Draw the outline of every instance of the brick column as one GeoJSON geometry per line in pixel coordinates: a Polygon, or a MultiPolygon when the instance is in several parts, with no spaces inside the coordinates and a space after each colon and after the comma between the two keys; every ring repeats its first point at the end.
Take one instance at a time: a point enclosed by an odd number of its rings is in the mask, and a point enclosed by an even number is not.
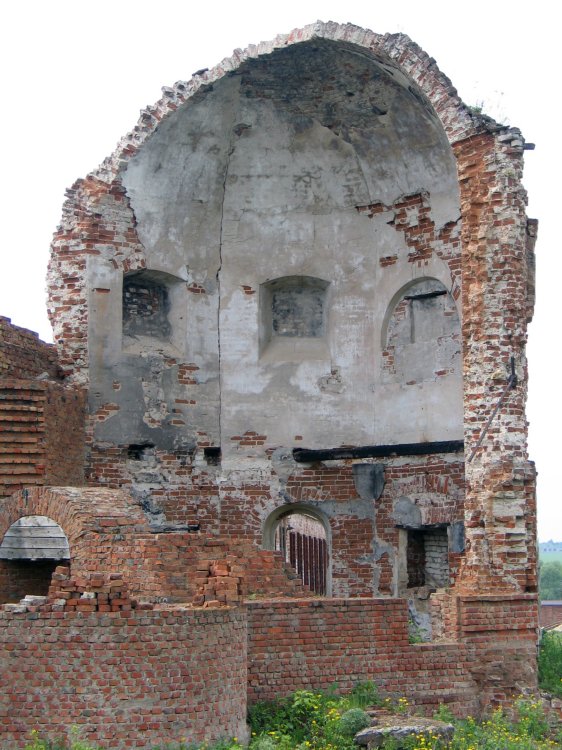
{"type": "Polygon", "coordinates": [[[525,406],[527,391],[527,368],[525,348],[531,309],[532,267],[528,257],[532,251],[527,239],[526,194],[521,184],[523,140],[518,130],[502,128],[494,132],[482,133],[455,143],[454,149],[458,164],[462,211],[464,394],[467,492],[465,502],[466,556],[458,582],[461,591],[477,593],[488,591],[522,592],[535,590],[535,528],[536,522],[534,465],[527,458],[525,406]],[[517,385],[508,389],[479,447],[478,442],[509,381],[513,356],[517,385]]]}

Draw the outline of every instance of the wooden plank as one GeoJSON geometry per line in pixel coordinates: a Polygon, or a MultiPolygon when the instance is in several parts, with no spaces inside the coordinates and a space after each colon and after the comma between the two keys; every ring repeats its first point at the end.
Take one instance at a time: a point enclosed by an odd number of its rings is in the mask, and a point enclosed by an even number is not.
{"type": "Polygon", "coordinates": [[[294,448],[292,452],[294,460],[300,463],[313,463],[319,461],[324,461],[371,457],[380,457],[422,455],[461,452],[464,448],[464,443],[461,439],[452,441],[440,441],[420,443],[395,444],[372,446],[363,446],[344,448],[316,449],[294,448]]]}

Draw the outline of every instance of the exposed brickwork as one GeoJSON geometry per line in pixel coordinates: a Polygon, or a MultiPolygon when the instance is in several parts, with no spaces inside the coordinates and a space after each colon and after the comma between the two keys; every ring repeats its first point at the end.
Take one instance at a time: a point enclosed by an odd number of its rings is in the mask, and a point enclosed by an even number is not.
{"type": "Polygon", "coordinates": [[[59,382],[4,379],[0,381],[0,497],[7,496],[25,486],[36,485],[81,485],[84,480],[84,429],[85,393],[79,389],[66,387],[59,382]]]}
{"type": "Polygon", "coordinates": [[[386,692],[399,696],[405,695],[418,706],[434,707],[443,702],[458,712],[479,711],[510,697],[523,687],[536,687],[532,653],[536,643],[536,596],[529,595],[520,597],[464,598],[454,603],[460,614],[458,625],[466,637],[456,642],[454,632],[448,633],[449,641],[412,645],[408,643],[407,608],[405,600],[326,600],[248,604],[249,626],[249,702],[277,697],[296,689],[327,688],[336,681],[340,689],[349,689],[358,681],[372,679],[386,692]]]}
{"type": "Polygon", "coordinates": [[[341,690],[351,689],[358,681],[373,679],[385,693],[407,696],[419,705],[434,706],[445,701],[454,709],[476,706],[475,686],[463,667],[463,647],[453,643],[436,645],[412,646],[408,644],[407,625],[407,608],[404,600],[336,600],[290,603],[249,603],[249,702],[277,697],[295,689],[328,688],[336,682],[341,690]],[[434,676],[430,676],[431,663],[435,668],[434,676]]]}
{"type": "MultiPolygon", "coordinates": [[[[397,199],[390,207],[380,202],[364,206],[358,206],[357,211],[372,218],[380,214],[384,214],[384,220],[398,232],[403,233],[408,249],[408,262],[422,266],[434,253],[448,265],[453,283],[450,292],[454,299],[460,298],[461,289],[460,232],[455,224],[447,224],[437,232],[431,216],[430,196],[421,192],[397,199]]],[[[381,267],[393,265],[395,258],[390,256],[381,259],[381,267]]]]}
{"type": "MultiPolygon", "coordinates": [[[[133,215],[123,188],[118,181],[111,186],[91,176],[84,180],[78,180],[68,191],[61,224],[54,237],[53,246],[56,251],[51,257],[48,275],[50,287],[49,313],[58,350],[60,367],[65,375],[72,374],[78,382],[86,383],[85,371],[88,361],[87,343],[88,305],[85,277],[87,256],[94,255],[110,259],[126,272],[145,269],[144,252],[136,234],[133,215]]],[[[93,295],[104,298],[106,292],[105,288],[95,288],[93,295]]]]}
{"type": "Polygon", "coordinates": [[[0,379],[7,378],[14,378],[29,379],[46,374],[49,379],[60,379],[60,374],[57,351],[54,346],[41,341],[36,333],[13,325],[8,318],[0,316],[0,379]]]}
{"type": "Polygon", "coordinates": [[[246,737],[246,624],[243,610],[182,609],[127,611],[82,611],[58,610],[52,605],[25,612],[0,611],[0,661],[4,686],[8,670],[10,690],[2,692],[0,722],[3,749],[17,750],[28,737],[31,726],[54,740],[75,724],[91,743],[118,749],[150,747],[187,738],[189,742],[215,741],[222,737],[246,737]]]}
{"type": "Polygon", "coordinates": [[[562,624],[562,602],[544,601],[540,603],[539,617],[541,627],[546,628],[562,624]]]}
{"type": "Polygon", "coordinates": [[[534,273],[530,265],[525,211],[526,195],[519,182],[522,172],[522,140],[518,132],[505,128],[494,134],[479,135],[453,144],[458,161],[461,192],[463,280],[463,326],[465,387],[465,441],[469,460],[466,467],[468,485],[465,503],[467,553],[461,577],[466,587],[498,588],[536,591],[536,511],[534,489],[534,467],[527,462],[525,410],[527,371],[525,352],[529,281],[534,273]],[[472,452],[492,411],[505,388],[512,356],[514,360],[518,382],[509,392],[503,407],[474,456],[472,452]]]}
{"type": "MultiPolygon", "coordinates": [[[[73,579],[110,573],[124,580],[128,592],[143,601],[198,602],[217,601],[222,604],[237,602],[248,596],[303,596],[310,595],[289,565],[282,560],[280,553],[260,549],[251,542],[236,541],[184,531],[161,533],[151,529],[143,513],[126,492],[103,489],[36,488],[15,494],[0,506],[0,537],[21,515],[44,515],[55,521],[63,528],[69,541],[73,579]],[[229,578],[224,588],[218,578],[229,578]]],[[[23,581],[14,590],[20,593],[23,581]]]]}

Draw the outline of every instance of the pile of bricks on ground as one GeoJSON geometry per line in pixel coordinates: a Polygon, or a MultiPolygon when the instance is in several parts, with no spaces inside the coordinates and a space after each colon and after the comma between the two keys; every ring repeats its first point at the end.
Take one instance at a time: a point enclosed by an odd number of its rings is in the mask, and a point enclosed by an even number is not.
{"type": "Polygon", "coordinates": [[[153,603],[140,603],[130,598],[127,585],[120,574],[112,573],[94,573],[71,577],[66,566],[58,566],[54,572],[47,596],[25,596],[19,603],[1,605],[4,610],[16,613],[52,611],[71,611],[84,613],[99,612],[125,612],[137,609],[153,609],[153,603]]]}
{"type": "Polygon", "coordinates": [[[209,607],[234,605],[239,604],[242,598],[241,585],[244,568],[238,562],[236,557],[231,556],[226,559],[212,562],[201,562],[198,566],[196,583],[198,584],[197,592],[193,599],[193,605],[198,606],[209,607]]]}
{"type": "Polygon", "coordinates": [[[86,574],[74,577],[70,576],[66,567],[60,566],[55,569],[47,599],[58,604],[67,609],[82,612],[103,612],[130,611],[134,609],[152,609],[152,604],[140,604],[129,596],[128,586],[120,573],[96,573],[86,574]]]}
{"type": "Polygon", "coordinates": [[[212,607],[217,606],[230,606],[238,604],[246,597],[303,597],[312,596],[313,592],[301,582],[300,578],[290,565],[284,562],[280,553],[268,550],[259,550],[249,545],[251,549],[238,549],[236,554],[227,554],[225,558],[212,561],[201,560],[197,563],[196,582],[197,587],[193,602],[194,606],[212,607]]]}

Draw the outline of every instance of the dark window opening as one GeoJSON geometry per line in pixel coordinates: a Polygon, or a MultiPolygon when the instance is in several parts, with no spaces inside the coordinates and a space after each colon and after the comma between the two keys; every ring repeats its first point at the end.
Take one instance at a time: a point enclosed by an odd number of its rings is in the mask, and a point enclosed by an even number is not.
{"type": "Polygon", "coordinates": [[[127,448],[127,458],[130,460],[140,461],[146,458],[155,447],[153,443],[147,442],[146,443],[136,444],[130,444],[127,448]]]}
{"type": "Polygon", "coordinates": [[[204,457],[208,465],[216,466],[220,464],[221,458],[221,448],[217,446],[210,446],[204,448],[204,457]]]}
{"type": "Polygon", "coordinates": [[[409,530],[408,534],[406,551],[407,565],[408,588],[414,588],[422,586],[443,587],[449,585],[448,536],[446,527],[437,527],[432,529],[409,530]]]}
{"type": "Polygon", "coordinates": [[[9,603],[16,603],[28,595],[47,596],[51,582],[52,576],[57,566],[64,564],[61,560],[44,559],[40,560],[8,560],[0,559],[0,604],[9,603]]]}
{"type": "Polygon", "coordinates": [[[58,565],[68,565],[70,552],[68,540],[62,528],[52,519],[45,516],[32,515],[22,517],[13,523],[0,541],[0,603],[17,603],[27,595],[46,596],[50,586],[52,575],[58,565]]]}

